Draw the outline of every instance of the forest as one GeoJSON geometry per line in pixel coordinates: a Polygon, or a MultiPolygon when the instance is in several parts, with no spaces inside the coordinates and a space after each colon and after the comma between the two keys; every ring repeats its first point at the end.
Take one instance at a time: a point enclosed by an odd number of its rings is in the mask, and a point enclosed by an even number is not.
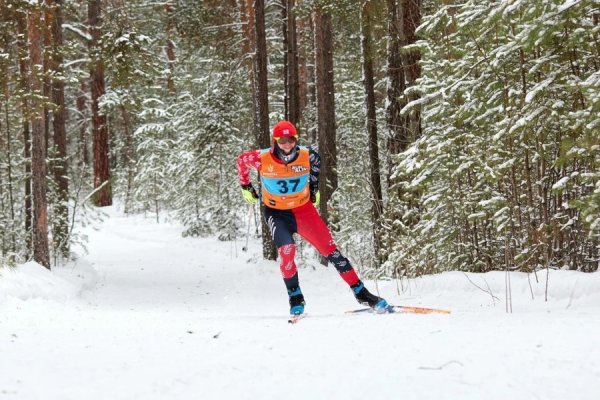
{"type": "Polygon", "coordinates": [[[242,151],[270,147],[270,128],[283,118],[297,124],[301,143],[317,147],[322,159],[320,213],[329,224],[339,245],[366,277],[411,277],[448,271],[535,271],[551,268],[594,272],[600,263],[600,3],[596,0],[53,0],[0,0],[0,266],[11,266],[31,260],[50,268],[72,258],[72,245],[87,242],[79,228],[102,219],[102,208],[116,204],[127,213],[146,213],[159,221],[167,215],[185,225],[184,236],[217,236],[223,240],[262,239],[265,259],[276,259],[275,248],[259,219],[259,206],[249,207],[242,198],[234,160],[242,151]]]}

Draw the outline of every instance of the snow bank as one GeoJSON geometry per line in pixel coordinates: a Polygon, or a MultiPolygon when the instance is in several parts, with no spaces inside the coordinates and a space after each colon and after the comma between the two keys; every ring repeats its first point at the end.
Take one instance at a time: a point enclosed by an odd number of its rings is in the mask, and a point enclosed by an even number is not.
{"type": "Polygon", "coordinates": [[[84,262],[79,262],[76,269],[71,265],[54,268],[50,271],[36,262],[29,262],[13,268],[0,268],[0,303],[10,299],[26,300],[41,299],[63,302],[76,297],[84,290],[94,285],[97,275],[94,269],[84,262]]]}
{"type": "Polygon", "coordinates": [[[477,304],[481,306],[498,306],[512,300],[513,311],[524,310],[537,310],[552,305],[561,308],[569,308],[574,307],[581,308],[596,307],[600,302],[600,272],[586,273],[574,271],[554,270],[543,270],[533,274],[515,272],[507,273],[498,271],[478,274],[474,273],[449,272],[402,281],[400,285],[400,298],[416,298],[421,301],[443,305],[451,300],[454,306],[468,305],[472,307],[477,304]]]}

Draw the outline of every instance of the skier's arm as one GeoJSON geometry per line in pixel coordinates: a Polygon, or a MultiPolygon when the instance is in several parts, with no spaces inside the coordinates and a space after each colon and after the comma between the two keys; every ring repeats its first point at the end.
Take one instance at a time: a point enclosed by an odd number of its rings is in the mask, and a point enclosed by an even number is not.
{"type": "Polygon", "coordinates": [[[250,168],[255,168],[253,169],[259,170],[261,166],[260,154],[260,150],[254,150],[240,154],[237,159],[237,168],[239,180],[241,185],[244,186],[251,185],[250,176],[250,168]]]}
{"type": "Polygon", "coordinates": [[[242,196],[247,203],[254,205],[259,197],[250,180],[250,168],[260,169],[261,165],[260,156],[260,150],[255,150],[240,154],[237,159],[237,167],[239,179],[242,189],[242,196]]]}

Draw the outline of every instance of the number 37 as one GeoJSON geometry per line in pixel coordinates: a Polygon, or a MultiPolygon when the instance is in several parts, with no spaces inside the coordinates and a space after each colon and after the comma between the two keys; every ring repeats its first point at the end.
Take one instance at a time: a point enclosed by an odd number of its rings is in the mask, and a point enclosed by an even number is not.
{"type": "Polygon", "coordinates": [[[300,179],[292,179],[288,180],[280,180],[276,182],[280,187],[279,192],[284,194],[289,192],[290,190],[290,185],[292,186],[291,191],[295,192],[300,182],[300,179]]]}

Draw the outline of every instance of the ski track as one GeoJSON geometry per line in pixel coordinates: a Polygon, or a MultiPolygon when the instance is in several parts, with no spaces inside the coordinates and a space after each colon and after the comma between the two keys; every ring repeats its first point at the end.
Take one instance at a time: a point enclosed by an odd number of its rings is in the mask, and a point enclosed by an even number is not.
{"type": "MultiPolygon", "coordinates": [[[[333,268],[311,263],[298,271],[307,301],[308,317],[293,325],[287,323],[287,297],[276,262],[262,261],[260,243],[251,239],[249,253],[240,251],[245,241],[221,242],[214,239],[182,238],[178,224],[157,223],[139,216],[125,218],[114,210],[98,231],[89,230],[89,253],[70,265],[55,268],[52,274],[71,285],[83,285],[80,293],[66,298],[0,298],[0,399],[36,400],[103,399],[364,399],[595,399],[600,388],[600,306],[574,295],[575,289],[556,302],[532,301],[527,289],[514,276],[513,314],[506,314],[502,291],[495,291],[496,299],[469,284],[458,272],[412,283],[398,296],[395,282],[378,282],[379,291],[390,303],[452,309],[452,315],[344,315],[343,311],[359,307],[333,268]],[[459,283],[470,290],[452,289],[459,283]]],[[[367,282],[369,288],[375,290],[374,282],[367,282]]]]}

